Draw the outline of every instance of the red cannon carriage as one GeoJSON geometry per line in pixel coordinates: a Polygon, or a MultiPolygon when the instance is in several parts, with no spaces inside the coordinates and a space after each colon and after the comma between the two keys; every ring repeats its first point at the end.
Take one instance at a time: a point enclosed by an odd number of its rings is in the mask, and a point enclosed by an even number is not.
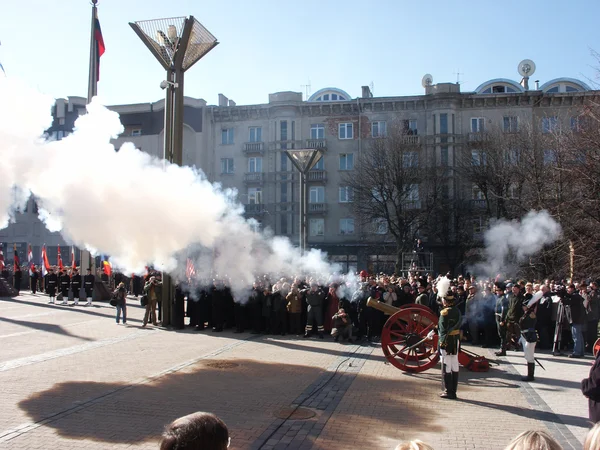
{"type": "MultiPolygon", "coordinates": [[[[428,333],[438,325],[438,317],[426,306],[415,304],[406,305],[400,308],[394,307],[376,300],[369,299],[366,305],[390,315],[384,326],[381,337],[381,346],[388,361],[400,370],[407,372],[421,372],[429,369],[437,364],[439,359],[437,334],[431,339],[427,338],[428,333]]],[[[465,350],[461,348],[458,358],[461,365],[473,371],[482,372],[489,370],[489,361],[484,357],[465,350]]]]}

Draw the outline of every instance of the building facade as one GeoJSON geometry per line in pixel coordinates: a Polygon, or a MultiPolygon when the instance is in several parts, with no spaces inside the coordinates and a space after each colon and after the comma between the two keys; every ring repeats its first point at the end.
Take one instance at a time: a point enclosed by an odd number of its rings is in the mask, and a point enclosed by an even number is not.
{"type": "MultiPolygon", "coordinates": [[[[285,150],[307,148],[322,150],[323,157],[309,173],[308,246],[322,249],[346,269],[392,270],[395,257],[395,244],[386,234],[385,227],[364,230],[352,214],[353,193],[344,183],[360,155],[368,149],[373,140],[385,136],[390,125],[400,123],[406,131],[406,139],[418,149],[416,157],[419,165],[449,167],[448,195],[477,198],[477,193],[457,180],[452,170],[460,153],[482,132],[493,127],[509,132],[516,130],[521,123],[539,123],[541,127],[550,127],[577,115],[587,96],[599,94],[580,81],[562,77],[526,91],[517,81],[497,79],[483,83],[473,92],[460,92],[460,85],[452,83],[426,84],[424,95],[374,98],[368,87],[362,87],[361,97],[354,98],[339,88],[323,88],[305,100],[296,92],[280,92],[269,95],[268,103],[255,105],[237,105],[220,93],[218,105],[210,106],[202,99],[185,98],[183,150],[183,164],[200,168],[210,181],[238,191],[238,199],[245,207],[247,217],[254,219],[261,228],[270,228],[275,234],[286,236],[297,244],[299,235],[299,175],[287,157],[285,150]]],[[[125,131],[114,143],[117,150],[123,142],[130,141],[143,151],[160,158],[163,152],[164,100],[154,103],[111,106],[120,115],[125,131]]],[[[56,245],[66,245],[58,233],[49,233],[37,217],[35,201],[31,199],[28,209],[17,216],[17,221],[0,232],[6,256],[14,243],[24,250],[29,243],[36,251],[44,243],[48,246],[51,259],[56,245]]],[[[85,111],[85,98],[58,99],[53,112],[54,122],[48,133],[51,138],[60,139],[70,132],[78,115],[85,111]]],[[[420,236],[435,256],[437,243],[427,236],[420,236]]],[[[434,270],[446,270],[443,258],[435,258],[434,270]]],[[[420,208],[420,192],[417,186],[411,200],[420,208]]],[[[473,233],[480,232],[474,224],[473,233]]]]}

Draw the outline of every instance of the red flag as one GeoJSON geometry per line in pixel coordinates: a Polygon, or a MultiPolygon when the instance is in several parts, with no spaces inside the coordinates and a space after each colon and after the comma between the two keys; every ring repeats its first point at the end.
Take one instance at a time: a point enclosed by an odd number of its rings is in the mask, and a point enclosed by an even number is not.
{"type": "Polygon", "coordinates": [[[102,34],[99,20],[97,16],[97,11],[96,16],[94,23],[94,37],[96,57],[96,81],[100,81],[100,58],[105,52],[105,46],[102,34]]]}
{"type": "Polygon", "coordinates": [[[72,246],[71,251],[71,267],[74,269],[76,269],[77,266],[76,263],[75,255],[74,246],[72,246]]]}
{"type": "Polygon", "coordinates": [[[44,271],[43,275],[45,275],[45,272],[50,269],[50,265],[48,260],[45,244],[42,249],[42,260],[44,271]]]}
{"type": "Polygon", "coordinates": [[[28,245],[28,253],[27,257],[29,269],[29,274],[32,275],[32,270],[34,266],[33,261],[33,257],[31,245],[28,245]]]}
{"type": "Polygon", "coordinates": [[[3,270],[4,270],[5,265],[4,260],[4,256],[2,248],[0,243],[0,271],[3,270]]]}
{"type": "Polygon", "coordinates": [[[58,246],[58,251],[57,249],[58,254],[57,259],[57,263],[59,267],[59,270],[63,270],[64,268],[62,259],[61,255],[60,246],[58,246]]]}
{"type": "Polygon", "coordinates": [[[14,270],[17,271],[20,266],[20,262],[17,250],[16,248],[16,244],[14,244],[14,270]]]}
{"type": "Polygon", "coordinates": [[[196,274],[195,268],[193,262],[190,258],[187,259],[186,270],[186,276],[188,279],[188,280],[194,277],[196,274]]]}
{"type": "Polygon", "coordinates": [[[104,262],[103,260],[103,270],[106,275],[110,277],[112,272],[112,267],[110,262],[105,260],[104,262]]]}

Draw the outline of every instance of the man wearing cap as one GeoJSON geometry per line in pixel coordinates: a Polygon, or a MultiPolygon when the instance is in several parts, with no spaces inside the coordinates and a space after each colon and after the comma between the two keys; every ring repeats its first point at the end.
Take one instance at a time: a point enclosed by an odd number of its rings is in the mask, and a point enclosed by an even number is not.
{"type": "Polygon", "coordinates": [[[79,301],[80,291],[82,283],[82,278],[78,271],[78,269],[74,267],[71,279],[71,286],[73,294],[73,302],[72,306],[77,306],[79,301]]]}
{"type": "Polygon", "coordinates": [[[429,300],[428,296],[426,292],[427,287],[427,283],[422,280],[421,280],[418,285],[418,295],[414,303],[425,306],[429,306],[429,300]]]}
{"type": "Polygon", "coordinates": [[[496,352],[496,356],[506,356],[506,349],[507,345],[506,340],[506,317],[508,309],[508,300],[505,294],[506,285],[501,282],[496,282],[495,285],[496,296],[495,313],[497,328],[501,343],[500,351],[496,352]]]}
{"type": "Polygon", "coordinates": [[[55,305],[56,292],[58,284],[58,278],[54,271],[52,267],[50,267],[47,274],[46,274],[44,282],[45,282],[45,292],[49,295],[50,301],[48,302],[55,305]]]}
{"type": "Polygon", "coordinates": [[[514,350],[518,350],[520,337],[521,333],[520,334],[519,322],[523,314],[523,297],[521,293],[522,287],[520,284],[516,283],[512,286],[512,291],[508,296],[508,308],[506,316],[507,336],[506,341],[508,346],[513,346],[514,350]]]}
{"type": "Polygon", "coordinates": [[[470,285],[468,289],[468,295],[466,301],[466,309],[465,307],[467,325],[471,339],[472,345],[479,345],[479,328],[480,330],[479,322],[482,318],[483,308],[483,303],[481,300],[481,295],[478,294],[476,285],[470,285]]]}
{"type": "Polygon", "coordinates": [[[319,287],[317,283],[313,281],[309,290],[304,290],[303,292],[308,305],[307,312],[307,320],[304,338],[309,338],[313,330],[313,322],[316,321],[318,330],[319,338],[324,339],[323,314],[322,306],[326,295],[319,287]]]}
{"type": "Polygon", "coordinates": [[[593,353],[594,344],[598,337],[598,331],[597,331],[600,315],[600,293],[598,289],[599,281],[597,280],[591,282],[589,291],[587,297],[587,306],[586,304],[587,313],[586,346],[589,352],[593,353]]]}
{"type": "MultiPolygon", "coordinates": [[[[538,302],[537,302],[530,306],[526,302],[522,302],[522,315],[519,321],[520,333],[521,335],[519,341],[520,345],[522,345],[524,354],[527,364],[527,377],[522,377],[522,381],[534,381],[535,361],[534,353],[537,341],[536,323],[537,319],[536,314],[537,312],[538,302]]],[[[529,300],[534,296],[532,294],[529,300]]]]}
{"type": "Polygon", "coordinates": [[[95,276],[91,272],[91,268],[86,268],[86,274],[84,277],[84,287],[86,298],[86,306],[92,306],[93,289],[95,281],[95,276]]]}
{"type": "Polygon", "coordinates": [[[462,316],[458,308],[454,306],[454,296],[449,289],[442,298],[442,302],[443,308],[440,312],[440,316],[438,324],[439,341],[438,343],[441,356],[442,370],[442,386],[443,390],[439,397],[449,399],[457,399],[458,376],[459,366],[458,360],[460,329],[462,316]]]}
{"type": "Polygon", "coordinates": [[[68,304],[68,300],[71,280],[70,276],[66,270],[60,272],[59,275],[60,290],[62,295],[63,300],[61,304],[66,305],[68,304]]]}
{"type": "Polygon", "coordinates": [[[583,299],[576,289],[573,283],[567,286],[567,294],[560,300],[566,305],[570,306],[570,321],[572,336],[574,343],[573,353],[567,356],[571,358],[583,358],[585,346],[583,336],[583,330],[586,319],[586,314],[583,299]]]}

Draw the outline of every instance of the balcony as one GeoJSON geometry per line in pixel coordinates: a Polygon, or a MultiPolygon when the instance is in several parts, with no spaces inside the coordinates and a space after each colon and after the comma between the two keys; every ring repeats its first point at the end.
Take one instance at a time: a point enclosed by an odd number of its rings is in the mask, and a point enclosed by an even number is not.
{"type": "Polygon", "coordinates": [[[327,204],[325,203],[308,203],[308,213],[326,213],[327,211],[327,204]]]}
{"type": "Polygon", "coordinates": [[[262,142],[246,142],[248,143],[244,143],[243,149],[243,153],[247,155],[248,154],[261,154],[261,156],[264,152],[264,143],[262,142]]]}
{"type": "Polygon", "coordinates": [[[471,142],[479,142],[487,140],[487,134],[484,132],[472,132],[468,134],[468,141],[471,142]]]}
{"type": "Polygon", "coordinates": [[[251,215],[261,215],[266,213],[267,212],[266,207],[264,204],[246,204],[248,205],[244,205],[245,211],[246,214],[251,215]]]}
{"type": "Polygon", "coordinates": [[[257,183],[262,184],[264,181],[264,173],[260,172],[252,172],[248,173],[244,173],[244,181],[247,183],[257,183]]]}
{"type": "Polygon", "coordinates": [[[308,172],[307,181],[310,182],[319,182],[326,183],[327,181],[327,175],[326,171],[322,170],[312,170],[308,172]]]}
{"type": "Polygon", "coordinates": [[[404,144],[409,145],[419,145],[420,143],[420,136],[416,135],[404,135],[402,139],[404,144]]]}
{"type": "Polygon", "coordinates": [[[327,149],[327,144],[326,139],[309,139],[307,140],[306,141],[305,148],[312,149],[318,149],[324,151],[327,149]]]}

